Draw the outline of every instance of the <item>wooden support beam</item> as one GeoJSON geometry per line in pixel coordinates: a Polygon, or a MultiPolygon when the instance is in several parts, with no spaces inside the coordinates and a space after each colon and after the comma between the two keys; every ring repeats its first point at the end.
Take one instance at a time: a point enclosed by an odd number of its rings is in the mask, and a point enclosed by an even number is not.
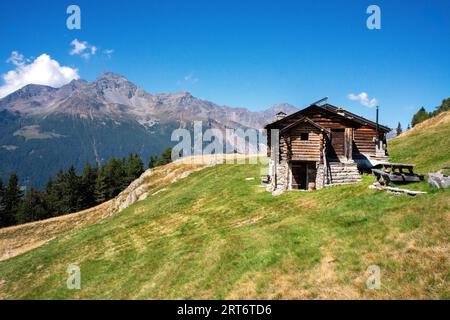
{"type": "Polygon", "coordinates": [[[353,137],[353,128],[345,128],[345,132],[344,149],[344,154],[347,160],[351,160],[352,159],[352,155],[353,137]]]}

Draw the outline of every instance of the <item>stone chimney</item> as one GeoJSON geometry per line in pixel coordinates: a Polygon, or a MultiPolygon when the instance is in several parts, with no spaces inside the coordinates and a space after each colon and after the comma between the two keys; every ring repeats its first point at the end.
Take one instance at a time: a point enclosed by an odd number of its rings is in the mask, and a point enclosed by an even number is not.
{"type": "Polygon", "coordinates": [[[276,115],[276,119],[277,121],[282,119],[286,117],[288,115],[282,111],[278,112],[276,115]]]}

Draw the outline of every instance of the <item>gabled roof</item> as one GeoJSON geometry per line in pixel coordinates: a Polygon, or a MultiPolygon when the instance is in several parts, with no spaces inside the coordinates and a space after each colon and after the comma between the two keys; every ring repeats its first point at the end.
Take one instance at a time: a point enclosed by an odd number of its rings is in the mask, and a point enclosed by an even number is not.
{"type": "MultiPolygon", "coordinates": [[[[341,112],[342,112],[347,116],[353,118],[358,121],[365,125],[370,125],[368,126],[376,127],[376,122],[367,119],[350,112],[346,110],[339,110],[339,108],[330,104],[326,104],[322,107],[324,108],[331,111],[336,113],[341,112]]],[[[388,127],[380,124],[378,124],[379,129],[388,132],[392,130],[388,127]]]]}
{"type": "Polygon", "coordinates": [[[315,127],[321,131],[325,131],[326,133],[330,134],[330,131],[322,126],[313,121],[307,117],[301,117],[301,118],[297,120],[289,125],[281,129],[281,133],[282,133],[291,129],[302,123],[308,123],[315,127]]]}
{"type": "MultiPolygon", "coordinates": [[[[339,116],[348,121],[352,121],[361,125],[366,125],[371,127],[376,128],[376,123],[372,121],[352,113],[345,110],[340,109],[330,104],[326,104],[322,106],[319,106],[314,104],[305,108],[283,118],[279,120],[273,122],[266,125],[265,128],[268,129],[281,125],[286,120],[302,114],[303,113],[308,110],[317,109],[321,111],[325,111],[327,113],[339,116]]],[[[380,131],[389,132],[391,129],[386,126],[378,124],[378,126],[380,131]]]]}

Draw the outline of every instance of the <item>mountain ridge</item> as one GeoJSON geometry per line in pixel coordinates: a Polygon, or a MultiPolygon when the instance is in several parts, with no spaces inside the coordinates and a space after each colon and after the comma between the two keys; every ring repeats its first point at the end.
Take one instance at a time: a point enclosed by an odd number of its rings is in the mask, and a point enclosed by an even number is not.
{"type": "Polygon", "coordinates": [[[26,116],[40,116],[55,112],[74,114],[92,113],[96,117],[109,116],[127,115],[136,119],[140,122],[144,122],[149,115],[154,116],[163,120],[167,119],[187,121],[215,119],[225,124],[227,119],[246,127],[262,128],[266,122],[271,121],[275,114],[280,111],[287,113],[296,112],[297,108],[287,103],[278,104],[261,111],[252,111],[242,107],[230,107],[194,97],[190,92],[164,93],[151,94],[128,80],[122,75],[111,72],[105,72],[92,82],[84,80],[74,80],[58,88],[48,86],[31,84],[25,86],[0,100],[0,110],[14,111],[26,116]],[[116,108],[119,106],[128,106],[128,108],[116,108]],[[84,108],[80,109],[81,104],[84,108]]]}

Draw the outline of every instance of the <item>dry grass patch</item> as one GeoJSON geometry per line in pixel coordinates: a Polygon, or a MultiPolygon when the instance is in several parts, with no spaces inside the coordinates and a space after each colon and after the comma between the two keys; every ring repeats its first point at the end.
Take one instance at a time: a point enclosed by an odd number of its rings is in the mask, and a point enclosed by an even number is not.
{"type": "Polygon", "coordinates": [[[0,261],[5,260],[36,248],[54,239],[58,236],[67,232],[100,222],[104,219],[104,215],[110,203],[111,202],[107,202],[96,207],[73,214],[58,217],[8,228],[0,229],[0,261]]]}

